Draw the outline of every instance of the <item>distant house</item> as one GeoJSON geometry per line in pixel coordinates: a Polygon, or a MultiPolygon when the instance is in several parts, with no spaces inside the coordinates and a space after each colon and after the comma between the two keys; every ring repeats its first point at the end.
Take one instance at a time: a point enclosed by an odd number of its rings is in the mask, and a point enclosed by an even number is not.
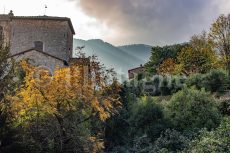
{"type": "Polygon", "coordinates": [[[138,67],[128,70],[128,73],[129,79],[134,79],[136,75],[137,76],[139,74],[141,74],[145,72],[145,70],[144,66],[140,65],[140,67],[138,67]]]}
{"type": "Polygon", "coordinates": [[[75,33],[72,23],[70,19],[65,17],[38,16],[14,16],[12,10],[8,15],[4,14],[0,15],[0,36],[4,38],[4,42],[6,42],[10,47],[10,53],[16,60],[20,60],[24,58],[28,58],[33,60],[35,64],[47,66],[53,69],[57,66],[62,67],[68,65],[70,61],[73,57],[72,58],[73,42],[73,36],[75,33]]]}

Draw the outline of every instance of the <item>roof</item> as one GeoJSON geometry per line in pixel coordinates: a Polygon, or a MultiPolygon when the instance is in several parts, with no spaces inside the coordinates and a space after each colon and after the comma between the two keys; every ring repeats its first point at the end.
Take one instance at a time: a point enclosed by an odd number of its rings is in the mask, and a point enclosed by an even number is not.
{"type": "Polygon", "coordinates": [[[127,71],[130,72],[134,71],[138,69],[143,69],[144,71],[145,67],[143,66],[139,66],[141,67],[137,67],[129,70],[127,71]]]}
{"type": "Polygon", "coordinates": [[[32,51],[36,51],[43,54],[51,57],[61,61],[66,62],[66,61],[62,59],[52,55],[45,52],[36,50],[35,48],[31,48],[31,49],[20,52],[11,56],[12,57],[19,56],[19,55],[27,53],[32,51]]]}
{"type": "Polygon", "coordinates": [[[8,19],[7,18],[12,20],[13,19],[31,20],[48,20],[63,21],[67,21],[73,34],[75,34],[75,31],[70,18],[64,17],[48,16],[17,16],[2,14],[0,14],[0,18],[4,19],[8,19]]]}

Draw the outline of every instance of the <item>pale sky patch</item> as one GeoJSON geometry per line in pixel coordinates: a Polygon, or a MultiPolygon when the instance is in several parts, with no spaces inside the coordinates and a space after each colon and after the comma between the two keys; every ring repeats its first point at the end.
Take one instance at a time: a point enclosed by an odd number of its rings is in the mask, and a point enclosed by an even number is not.
{"type": "Polygon", "coordinates": [[[37,16],[44,15],[45,13],[45,5],[47,5],[46,14],[48,16],[54,16],[67,17],[71,18],[74,27],[76,32],[75,38],[80,39],[97,39],[99,38],[104,39],[108,38],[108,39],[114,34],[113,30],[109,29],[106,25],[96,20],[98,19],[86,15],[82,12],[81,8],[77,7],[76,3],[74,1],[58,0],[0,0],[0,14],[1,14],[5,13],[6,14],[10,12],[10,10],[13,10],[15,16],[37,16]]]}
{"type": "Polygon", "coordinates": [[[193,34],[198,34],[204,30],[209,31],[210,26],[221,13],[225,14],[230,13],[230,0],[0,0],[0,14],[4,13],[4,8],[6,13],[13,9],[15,16],[31,16],[44,15],[45,11],[45,5],[47,5],[46,15],[51,16],[70,17],[76,32],[75,38],[87,40],[90,39],[102,39],[113,44],[118,45],[138,43],[141,43],[153,45],[162,45],[187,42],[193,34]]]}

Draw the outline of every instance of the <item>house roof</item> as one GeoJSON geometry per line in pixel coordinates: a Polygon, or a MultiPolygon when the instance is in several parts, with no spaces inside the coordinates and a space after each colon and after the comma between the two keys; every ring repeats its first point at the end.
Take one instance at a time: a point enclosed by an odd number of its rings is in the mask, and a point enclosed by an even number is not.
{"type": "Polygon", "coordinates": [[[43,54],[51,57],[61,61],[66,62],[66,61],[62,59],[52,55],[45,52],[36,50],[35,48],[31,48],[31,49],[26,50],[15,54],[10,57],[12,57],[19,56],[26,53],[33,51],[35,51],[43,54]]]}
{"type": "Polygon", "coordinates": [[[4,19],[5,21],[5,19],[16,20],[14,19],[18,20],[16,19],[27,20],[48,20],[63,21],[67,21],[71,30],[74,35],[75,33],[75,31],[70,18],[64,17],[48,16],[43,15],[45,16],[17,16],[2,14],[0,14],[0,19],[4,19]]]}
{"type": "Polygon", "coordinates": [[[143,69],[144,70],[145,69],[144,66],[139,66],[141,67],[137,67],[129,70],[127,71],[130,72],[134,71],[138,69],[143,69]]]}

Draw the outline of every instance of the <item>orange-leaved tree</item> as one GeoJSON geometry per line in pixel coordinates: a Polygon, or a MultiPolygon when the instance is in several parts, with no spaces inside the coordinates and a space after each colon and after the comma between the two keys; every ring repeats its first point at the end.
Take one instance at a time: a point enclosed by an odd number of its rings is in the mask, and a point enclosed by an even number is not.
{"type": "Polygon", "coordinates": [[[177,65],[175,61],[171,58],[168,58],[164,60],[157,69],[157,73],[163,75],[172,75],[176,73],[176,70],[178,66],[177,65]]]}
{"type": "MultiPolygon", "coordinates": [[[[35,134],[35,139],[47,139],[51,142],[53,142],[53,149],[58,152],[65,152],[70,148],[75,151],[87,152],[86,150],[90,148],[90,146],[84,146],[83,149],[79,150],[80,147],[73,149],[75,148],[68,145],[72,144],[76,145],[78,140],[76,140],[77,134],[72,134],[74,130],[78,130],[79,126],[84,124],[83,128],[87,127],[86,122],[90,125],[89,120],[98,118],[99,120],[104,121],[112,114],[116,112],[116,108],[120,106],[119,92],[120,88],[119,84],[113,76],[113,71],[103,69],[99,62],[96,61],[96,57],[93,56],[91,59],[87,69],[90,72],[87,76],[83,75],[85,66],[73,64],[69,67],[62,68],[58,68],[53,72],[53,76],[47,69],[42,69],[39,67],[33,66],[24,61],[20,62],[25,72],[24,84],[17,92],[16,96],[11,98],[12,102],[13,122],[14,120],[15,125],[19,125],[27,128],[32,126],[35,134]],[[45,127],[50,123],[52,123],[49,127],[45,127]],[[53,132],[52,136],[47,136],[53,132]],[[43,129],[47,128],[50,130],[44,130],[43,129]],[[46,133],[42,132],[40,131],[46,131],[46,133]],[[30,125],[34,122],[33,126],[30,125]]],[[[93,143],[91,146],[95,152],[103,147],[103,141],[96,141],[97,133],[89,134],[87,140],[89,141],[94,140],[97,144],[93,143]]],[[[85,144],[92,144],[85,141],[84,139],[85,144]]],[[[38,145],[42,146],[43,141],[38,145]]]]}

